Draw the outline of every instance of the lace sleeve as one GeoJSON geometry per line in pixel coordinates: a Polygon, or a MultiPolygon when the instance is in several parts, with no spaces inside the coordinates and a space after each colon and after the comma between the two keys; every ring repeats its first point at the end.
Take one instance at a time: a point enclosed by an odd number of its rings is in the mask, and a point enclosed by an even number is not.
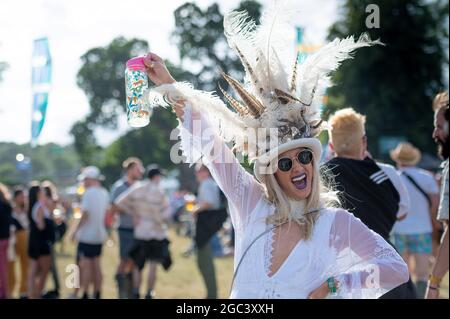
{"type": "Polygon", "coordinates": [[[404,283],[409,280],[409,275],[407,266],[396,250],[380,236],[372,231],[359,220],[351,214],[343,210],[338,210],[336,214],[331,231],[330,243],[337,253],[337,267],[334,275],[339,282],[340,287],[339,292],[340,297],[345,298],[378,298],[387,292],[404,283]]]}
{"type": "Polygon", "coordinates": [[[211,172],[212,176],[227,198],[230,206],[230,213],[234,227],[241,230],[248,222],[251,213],[263,196],[263,189],[256,179],[243,168],[233,153],[228,147],[224,139],[228,137],[226,130],[221,127],[222,123],[217,121],[218,117],[214,110],[227,113],[226,116],[235,116],[235,114],[229,111],[220,99],[212,96],[208,93],[195,90],[190,86],[177,83],[178,87],[166,85],[159,92],[170,95],[173,100],[181,99],[185,100],[183,121],[179,123],[178,129],[181,140],[180,146],[185,162],[193,164],[201,159],[211,172]]]}

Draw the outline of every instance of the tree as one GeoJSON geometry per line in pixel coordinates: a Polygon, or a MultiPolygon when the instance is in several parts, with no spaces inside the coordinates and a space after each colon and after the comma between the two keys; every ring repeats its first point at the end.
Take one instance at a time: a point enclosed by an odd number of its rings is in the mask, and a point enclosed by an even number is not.
{"type": "MultiPolygon", "coordinates": [[[[175,10],[174,14],[175,20],[175,30],[172,36],[179,50],[182,61],[188,60],[195,63],[200,69],[195,75],[195,80],[194,85],[200,89],[218,92],[217,85],[220,79],[219,69],[231,74],[238,78],[243,78],[244,73],[239,59],[236,54],[229,49],[224,35],[223,22],[224,16],[220,13],[218,4],[214,3],[203,11],[194,3],[186,3],[175,10]]],[[[257,1],[247,0],[241,2],[239,6],[236,10],[240,11],[246,10],[255,21],[258,21],[261,13],[261,6],[257,1]]],[[[225,88],[229,87],[224,83],[221,84],[225,88]]]]}
{"type": "MultiPolygon", "coordinates": [[[[187,61],[192,62],[199,68],[199,71],[193,74],[193,79],[191,82],[196,88],[208,91],[215,91],[219,96],[223,96],[221,92],[218,88],[218,82],[226,91],[228,88],[228,84],[220,78],[219,70],[232,75],[237,79],[243,80],[244,75],[244,71],[238,56],[229,48],[224,34],[223,23],[224,16],[220,11],[217,3],[214,3],[204,10],[200,9],[195,3],[188,2],[176,9],[174,13],[175,21],[175,28],[172,37],[180,51],[180,57],[183,63],[187,61]]],[[[262,7],[257,1],[250,0],[246,0],[241,2],[236,10],[241,11],[245,10],[253,20],[259,21],[262,7]]],[[[193,178],[192,170],[181,165],[181,170],[180,177],[182,184],[193,178]]],[[[192,183],[189,183],[188,188],[193,188],[192,183]]],[[[244,163],[247,168],[251,165],[244,163]]]]}
{"type": "Polygon", "coordinates": [[[87,164],[100,160],[99,155],[100,147],[97,145],[94,134],[95,128],[101,126],[105,128],[114,129],[117,127],[117,116],[125,111],[125,94],[124,79],[125,63],[129,58],[147,53],[148,49],[148,45],[146,41],[138,39],[127,40],[122,37],[118,37],[105,47],[98,47],[88,50],[81,58],[83,64],[78,73],[77,78],[78,85],[85,93],[88,99],[90,107],[90,113],[82,120],[74,124],[71,130],[75,140],[74,145],[83,163],[87,164]]]}
{"type": "Polygon", "coordinates": [[[22,184],[28,182],[32,179],[39,180],[49,179],[56,183],[59,187],[69,186],[76,182],[76,178],[80,171],[81,165],[73,146],[62,146],[52,143],[41,145],[31,148],[30,144],[0,143],[0,157],[2,160],[0,163],[0,182],[10,185],[22,184]],[[20,153],[30,158],[30,166],[21,165],[16,159],[16,155],[20,153]]]}
{"type": "Polygon", "coordinates": [[[378,38],[387,45],[357,50],[354,60],[344,63],[332,79],[337,85],[329,90],[329,103],[324,112],[329,114],[339,108],[351,106],[367,116],[367,133],[371,152],[377,156],[383,156],[379,143],[383,137],[399,137],[409,140],[423,150],[434,152],[434,146],[431,140],[433,117],[431,110],[431,101],[434,94],[443,88],[443,70],[448,61],[445,51],[446,41],[448,34],[448,1],[400,0],[346,0],[342,8],[342,17],[330,28],[329,39],[368,32],[373,40],[378,38]],[[380,10],[380,28],[367,29],[365,24],[368,14],[365,8],[370,4],[376,4],[380,10]]]}

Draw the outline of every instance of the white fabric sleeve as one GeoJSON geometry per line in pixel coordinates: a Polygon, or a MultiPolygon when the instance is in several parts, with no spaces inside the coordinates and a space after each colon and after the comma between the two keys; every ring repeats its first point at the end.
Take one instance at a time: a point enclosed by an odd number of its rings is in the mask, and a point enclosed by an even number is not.
{"type": "Polygon", "coordinates": [[[399,206],[396,217],[404,217],[409,213],[410,209],[410,201],[408,192],[400,176],[400,173],[392,166],[387,164],[377,163],[377,164],[384,172],[389,178],[393,185],[399,193],[399,206]]]}
{"type": "Polygon", "coordinates": [[[141,183],[140,182],[136,182],[131,186],[116,197],[114,201],[114,205],[116,205],[120,211],[121,211],[127,214],[133,214],[135,213],[134,204],[135,203],[134,199],[136,191],[141,187],[141,183]]]}
{"type": "Polygon", "coordinates": [[[249,221],[250,214],[264,194],[262,187],[241,165],[233,153],[226,144],[224,139],[232,128],[224,129],[220,127],[221,123],[217,117],[233,117],[237,115],[229,111],[223,102],[208,93],[195,90],[184,84],[176,84],[174,85],[165,85],[157,88],[161,94],[168,95],[170,100],[184,100],[184,113],[183,120],[178,127],[181,140],[181,149],[185,158],[184,162],[194,164],[201,159],[210,171],[213,178],[227,198],[230,208],[230,213],[234,228],[241,231],[249,221]]]}
{"type": "Polygon", "coordinates": [[[409,275],[407,265],[401,257],[390,244],[389,244],[379,235],[372,231],[357,218],[353,215],[344,210],[338,210],[332,225],[330,235],[330,244],[337,254],[337,266],[333,273],[339,284],[338,295],[343,298],[360,298],[367,299],[378,298],[387,292],[408,281],[409,275]]]}
{"type": "Polygon", "coordinates": [[[425,183],[425,189],[428,194],[439,194],[439,187],[437,181],[436,181],[431,173],[426,172],[426,178],[424,178],[425,183]]]}

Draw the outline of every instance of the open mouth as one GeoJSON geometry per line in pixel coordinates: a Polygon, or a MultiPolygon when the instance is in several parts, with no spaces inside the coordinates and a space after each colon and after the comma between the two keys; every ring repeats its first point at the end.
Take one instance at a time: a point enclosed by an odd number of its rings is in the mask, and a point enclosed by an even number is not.
{"type": "Polygon", "coordinates": [[[297,189],[302,190],[306,188],[307,186],[307,176],[304,172],[303,174],[298,175],[291,179],[292,182],[297,189]]]}

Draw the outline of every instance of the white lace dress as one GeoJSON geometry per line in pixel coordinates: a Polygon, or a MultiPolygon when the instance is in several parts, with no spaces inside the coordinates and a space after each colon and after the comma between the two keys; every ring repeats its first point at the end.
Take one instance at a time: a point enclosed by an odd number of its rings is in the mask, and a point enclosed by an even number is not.
{"type": "MultiPolygon", "coordinates": [[[[332,276],[336,277],[340,283],[338,298],[376,298],[407,281],[409,277],[407,266],[403,260],[389,244],[377,234],[370,230],[358,219],[343,209],[323,209],[315,225],[312,236],[309,240],[300,240],[282,265],[272,276],[268,276],[271,262],[273,231],[269,231],[252,245],[245,256],[238,271],[230,298],[307,298],[310,293],[332,276]]],[[[209,129],[211,114],[206,117],[204,109],[198,104],[202,99],[192,98],[192,92],[183,96],[183,90],[175,90],[176,98],[182,98],[186,100],[183,123],[179,126],[183,153],[187,157],[187,161],[193,163],[201,157],[210,170],[213,177],[228,199],[230,213],[235,232],[235,251],[234,266],[235,272],[245,250],[255,238],[272,227],[266,223],[266,217],[274,212],[275,208],[266,199],[261,185],[240,164],[232,152],[225,144],[222,138],[209,129]],[[211,155],[211,148],[214,144],[214,151],[211,155]]],[[[174,93],[170,86],[166,86],[162,93],[174,93]]]]}

